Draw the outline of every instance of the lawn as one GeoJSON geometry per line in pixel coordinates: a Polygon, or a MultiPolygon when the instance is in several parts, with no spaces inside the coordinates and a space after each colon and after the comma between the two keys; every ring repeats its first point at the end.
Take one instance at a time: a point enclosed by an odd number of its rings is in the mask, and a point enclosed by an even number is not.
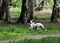
{"type": "MultiPolygon", "coordinates": [[[[44,29],[38,30],[33,30],[29,31],[28,28],[30,26],[26,25],[22,25],[16,24],[12,24],[0,23],[0,40],[5,40],[9,39],[20,38],[27,35],[42,34],[59,34],[60,32],[60,22],[56,23],[52,23],[49,21],[51,16],[51,14],[45,14],[35,13],[34,18],[35,16],[36,22],[40,22],[44,24],[44,25],[48,30],[49,31],[42,30],[44,29]]],[[[19,16],[21,11],[20,12],[18,11],[21,9],[17,8],[18,10],[15,9],[11,10],[12,16],[11,15],[11,20],[12,20],[16,21],[19,16]]]]}
{"type": "Polygon", "coordinates": [[[11,43],[60,43],[60,38],[45,38],[43,39],[27,39],[18,41],[8,42],[11,43]]]}

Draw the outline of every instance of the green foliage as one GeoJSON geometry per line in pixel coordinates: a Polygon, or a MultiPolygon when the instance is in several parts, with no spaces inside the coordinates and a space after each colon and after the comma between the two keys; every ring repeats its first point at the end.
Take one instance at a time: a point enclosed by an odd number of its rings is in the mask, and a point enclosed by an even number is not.
{"type": "Polygon", "coordinates": [[[17,7],[21,7],[22,3],[22,0],[12,0],[16,5],[17,7]]]}
{"type": "MultiPolygon", "coordinates": [[[[22,3],[22,0],[12,0],[16,5],[16,7],[21,7],[22,3]]],[[[46,3],[48,4],[44,6],[48,7],[46,8],[52,8],[53,6],[53,0],[49,0],[51,1],[46,3]]],[[[38,6],[38,5],[37,4],[37,6],[38,6]]]]}
{"type": "Polygon", "coordinates": [[[49,3],[48,1],[46,7],[48,8],[52,8],[53,6],[53,2],[54,4],[53,0],[49,0],[51,1],[49,3]]]}

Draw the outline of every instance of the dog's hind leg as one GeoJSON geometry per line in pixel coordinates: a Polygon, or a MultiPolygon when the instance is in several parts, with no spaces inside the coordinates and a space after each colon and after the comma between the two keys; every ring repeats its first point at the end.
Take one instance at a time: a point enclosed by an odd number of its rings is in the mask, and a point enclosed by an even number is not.
{"type": "Polygon", "coordinates": [[[48,31],[43,25],[42,27],[43,29],[47,31],[48,31]]]}

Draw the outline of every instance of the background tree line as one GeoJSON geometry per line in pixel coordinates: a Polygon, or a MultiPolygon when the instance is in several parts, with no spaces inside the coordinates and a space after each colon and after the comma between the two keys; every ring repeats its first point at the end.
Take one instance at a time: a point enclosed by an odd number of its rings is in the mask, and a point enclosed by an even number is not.
{"type": "MultiPolygon", "coordinates": [[[[0,18],[2,21],[2,18],[5,12],[5,17],[6,15],[5,20],[5,22],[9,22],[10,16],[9,6],[15,6],[16,3],[16,7],[21,7],[21,13],[17,21],[17,23],[23,23],[21,24],[30,23],[28,22],[34,18],[33,16],[34,14],[34,8],[37,6],[34,6],[34,3],[38,2],[38,1],[42,1],[40,0],[35,1],[37,0],[12,0],[14,1],[10,0],[6,1],[8,0],[2,0],[2,5],[0,7],[1,7],[0,10],[1,8],[0,13],[0,18]],[[14,5],[14,3],[15,3],[15,4],[14,5]],[[20,6],[21,5],[23,6],[20,6]]],[[[51,21],[50,19],[50,21],[52,22],[55,21],[53,22],[57,21],[57,17],[59,16],[60,12],[59,13],[60,9],[59,11],[60,6],[59,8],[60,2],[59,0],[58,1],[56,0],[52,0],[54,1],[50,0],[52,1],[51,2],[49,0],[48,2],[50,2],[50,4],[53,5],[53,7],[52,6],[50,7],[54,9],[52,11],[51,21]],[[52,2],[54,3],[51,4],[51,3],[52,2]]],[[[43,3],[40,4],[40,2],[39,3],[40,5],[43,4],[42,7],[44,6],[44,4],[46,3],[46,7],[47,7],[48,3],[46,2],[44,2],[47,0],[42,0],[43,3]]],[[[40,8],[39,5],[38,7],[40,8]]]]}

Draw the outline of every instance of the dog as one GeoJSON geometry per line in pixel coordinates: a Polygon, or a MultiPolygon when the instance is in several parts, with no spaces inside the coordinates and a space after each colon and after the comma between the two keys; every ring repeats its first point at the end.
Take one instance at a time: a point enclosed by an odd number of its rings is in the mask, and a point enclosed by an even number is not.
{"type": "Polygon", "coordinates": [[[47,30],[42,23],[36,23],[32,20],[31,19],[30,24],[29,30],[33,29],[37,29],[38,30],[43,28],[43,29],[47,31],[47,30]]]}

